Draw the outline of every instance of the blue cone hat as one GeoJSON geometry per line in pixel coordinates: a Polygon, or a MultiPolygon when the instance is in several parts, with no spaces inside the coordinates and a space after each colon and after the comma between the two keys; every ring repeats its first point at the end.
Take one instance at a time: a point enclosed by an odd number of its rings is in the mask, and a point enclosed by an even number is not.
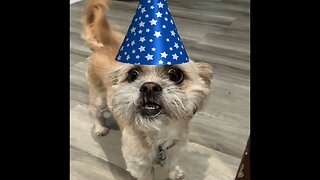
{"type": "Polygon", "coordinates": [[[116,61],[133,64],[144,65],[150,65],[163,66],[168,65],[181,64],[189,62],[189,58],[178,32],[168,6],[167,0],[140,0],[139,4],[136,10],[136,13],[132,21],[125,38],[116,57],[116,61]]]}

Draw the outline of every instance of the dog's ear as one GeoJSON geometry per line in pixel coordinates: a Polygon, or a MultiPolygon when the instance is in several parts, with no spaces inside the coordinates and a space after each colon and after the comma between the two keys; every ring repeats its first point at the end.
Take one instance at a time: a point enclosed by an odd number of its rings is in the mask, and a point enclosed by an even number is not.
{"type": "Polygon", "coordinates": [[[212,66],[210,64],[201,62],[197,62],[199,63],[196,63],[198,70],[198,72],[200,76],[206,84],[209,89],[213,76],[212,66]]]}
{"type": "Polygon", "coordinates": [[[203,92],[204,96],[202,101],[198,104],[195,107],[193,111],[194,115],[197,111],[201,111],[203,107],[204,102],[207,98],[210,92],[210,86],[212,81],[213,75],[212,66],[210,64],[201,62],[197,62],[196,64],[198,73],[201,78],[205,84],[206,86],[203,92]]]}

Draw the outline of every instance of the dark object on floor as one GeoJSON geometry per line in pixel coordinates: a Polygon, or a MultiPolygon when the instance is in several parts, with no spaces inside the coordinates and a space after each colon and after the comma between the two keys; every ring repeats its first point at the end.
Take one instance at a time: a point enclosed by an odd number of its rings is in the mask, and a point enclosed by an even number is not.
{"type": "Polygon", "coordinates": [[[249,136],[246,148],[242,157],[242,159],[236,176],[235,180],[250,180],[250,136],[249,136]]]}

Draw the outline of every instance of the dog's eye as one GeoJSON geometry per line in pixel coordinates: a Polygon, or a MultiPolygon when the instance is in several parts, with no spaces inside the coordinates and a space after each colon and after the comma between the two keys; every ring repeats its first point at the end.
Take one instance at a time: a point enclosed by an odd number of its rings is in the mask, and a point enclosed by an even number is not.
{"type": "Polygon", "coordinates": [[[139,77],[139,72],[136,70],[133,69],[129,71],[128,74],[128,82],[130,83],[137,79],[138,75],[139,77]]]}
{"type": "Polygon", "coordinates": [[[181,83],[184,77],[184,76],[183,72],[179,69],[175,68],[171,69],[168,71],[168,73],[169,77],[171,81],[175,82],[177,84],[181,83]]]}

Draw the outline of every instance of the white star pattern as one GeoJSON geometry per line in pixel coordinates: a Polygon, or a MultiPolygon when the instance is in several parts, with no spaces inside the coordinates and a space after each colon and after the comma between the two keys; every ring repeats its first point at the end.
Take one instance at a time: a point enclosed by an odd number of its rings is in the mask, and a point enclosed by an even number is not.
{"type": "Polygon", "coordinates": [[[151,24],[152,25],[156,25],[157,24],[157,20],[151,19],[153,20],[149,21],[151,24]]]}
{"type": "Polygon", "coordinates": [[[145,23],[146,22],[141,21],[139,24],[140,27],[144,27],[145,23]]]}
{"type": "Polygon", "coordinates": [[[178,43],[174,43],[174,47],[178,49],[179,47],[178,43]]]}
{"type": "Polygon", "coordinates": [[[144,46],[140,46],[140,48],[138,48],[140,51],[141,52],[145,51],[145,47],[144,46]]]}
{"type": "Polygon", "coordinates": [[[161,35],[162,36],[160,31],[158,32],[159,31],[155,31],[154,37],[155,35],[158,39],[161,35]]]}
{"type": "Polygon", "coordinates": [[[158,8],[163,8],[164,3],[163,5],[161,2],[156,4],[160,7],[158,8]]]}
{"type": "Polygon", "coordinates": [[[171,36],[174,36],[175,38],[175,32],[173,31],[169,31],[171,32],[171,36]]]}
{"type": "Polygon", "coordinates": [[[182,40],[179,35],[173,19],[167,4],[167,0],[142,0],[139,4],[135,15],[131,23],[127,34],[115,59],[120,62],[145,65],[159,65],[159,66],[180,64],[188,62],[189,59],[183,47],[182,40]]]}
{"type": "Polygon", "coordinates": [[[131,33],[135,32],[136,28],[134,27],[131,28],[131,33]]]}
{"type": "Polygon", "coordinates": [[[178,60],[179,55],[178,57],[176,54],[176,52],[173,56],[172,54],[173,58],[173,59],[178,60]]]}
{"type": "Polygon", "coordinates": [[[139,42],[140,41],[143,43],[145,40],[146,42],[145,37],[140,37],[140,38],[139,42]]]}
{"type": "Polygon", "coordinates": [[[150,55],[149,52],[147,56],[145,56],[147,59],[147,61],[152,60],[153,60],[153,55],[150,55]]]}
{"type": "Polygon", "coordinates": [[[156,14],[157,18],[162,17],[162,13],[159,12],[159,10],[156,14]]]}
{"type": "Polygon", "coordinates": [[[141,11],[142,15],[145,11],[146,13],[146,9],[144,8],[142,8],[141,11]]]}
{"type": "Polygon", "coordinates": [[[167,54],[168,55],[165,51],[163,53],[159,53],[161,54],[161,59],[162,57],[167,58],[167,54]]]}

